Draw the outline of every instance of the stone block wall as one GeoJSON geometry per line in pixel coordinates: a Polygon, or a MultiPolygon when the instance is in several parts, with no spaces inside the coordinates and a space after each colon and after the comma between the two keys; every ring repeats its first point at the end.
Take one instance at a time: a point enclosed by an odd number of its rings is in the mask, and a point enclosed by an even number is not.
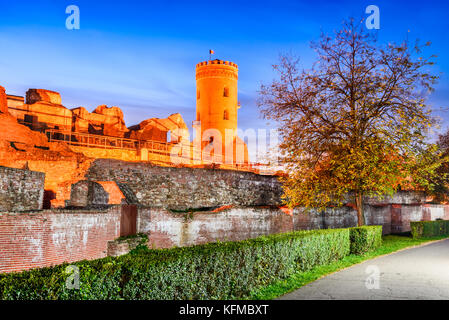
{"type": "Polygon", "coordinates": [[[107,242],[119,238],[120,230],[120,207],[116,206],[105,211],[85,210],[46,210],[37,212],[17,213],[0,213],[0,272],[11,272],[43,267],[88,259],[97,259],[107,256],[107,242]]]}
{"type": "Polygon", "coordinates": [[[0,211],[21,211],[38,210],[42,209],[44,192],[45,174],[46,173],[5,167],[0,166],[0,211]]]}
{"type": "Polygon", "coordinates": [[[253,173],[229,170],[181,168],[154,166],[148,163],[136,163],[107,159],[98,159],[93,162],[86,176],[87,179],[94,181],[114,181],[120,184],[126,184],[134,193],[140,204],[147,206],[166,208],[177,210],[183,210],[203,208],[215,208],[225,205],[250,206],[279,205],[282,192],[281,186],[276,176],[261,176],[253,173]]]}
{"type": "Polygon", "coordinates": [[[85,207],[99,205],[105,205],[109,204],[109,193],[105,191],[105,190],[101,184],[96,182],[92,181],[81,180],[71,186],[71,194],[70,198],[69,205],[73,207],[85,207]]]}

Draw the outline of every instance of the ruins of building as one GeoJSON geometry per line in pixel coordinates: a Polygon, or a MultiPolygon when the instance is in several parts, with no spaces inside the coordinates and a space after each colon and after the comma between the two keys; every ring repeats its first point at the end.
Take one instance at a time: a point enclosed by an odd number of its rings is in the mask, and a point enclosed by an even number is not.
{"type": "Polygon", "coordinates": [[[69,197],[71,185],[82,178],[93,160],[102,158],[115,159],[136,162],[143,161],[162,166],[186,166],[203,168],[211,165],[227,169],[259,172],[249,162],[248,152],[245,144],[237,135],[237,111],[239,107],[237,96],[238,67],[235,63],[219,60],[200,62],[196,67],[197,95],[197,119],[194,124],[198,130],[199,141],[190,141],[188,127],[179,113],[173,114],[164,119],[150,118],[128,128],[125,123],[123,112],[117,107],[98,106],[91,113],[84,107],[69,109],[65,107],[58,92],[41,89],[29,89],[24,97],[6,94],[5,89],[0,86],[0,165],[21,169],[26,168],[31,170],[45,172],[44,208],[64,207],[69,197]],[[225,145],[217,144],[221,139],[214,135],[208,135],[210,130],[215,130],[223,138],[225,145]],[[229,162],[228,155],[226,150],[231,150],[231,158],[229,162]],[[224,149],[227,143],[230,149],[224,149]]]}
{"type": "Polygon", "coordinates": [[[26,94],[26,100],[16,96],[6,95],[7,104],[4,110],[17,119],[19,123],[28,127],[32,130],[43,133],[47,136],[49,142],[60,141],[66,142],[73,151],[82,153],[89,157],[98,158],[102,157],[123,159],[130,161],[142,161],[141,149],[148,147],[150,141],[160,151],[156,153],[166,156],[162,160],[169,164],[169,158],[167,154],[170,149],[170,145],[178,141],[167,140],[169,131],[177,132],[187,128],[180,114],[174,114],[165,119],[151,119],[143,121],[138,125],[127,128],[125,124],[123,113],[118,107],[108,107],[104,105],[99,106],[92,112],[87,111],[84,107],[69,109],[62,105],[60,94],[52,91],[40,89],[29,89],[26,94]],[[120,153],[116,151],[122,149],[120,153]]]}
{"type": "MultiPolygon", "coordinates": [[[[70,110],[63,106],[59,93],[45,90],[29,89],[26,98],[6,95],[4,87],[0,87],[0,247],[0,272],[11,272],[43,267],[86,259],[94,259],[126,253],[131,248],[116,241],[118,237],[144,233],[148,235],[150,246],[158,248],[192,245],[216,241],[239,240],[275,233],[307,229],[347,227],[356,226],[357,214],[350,204],[322,212],[314,211],[304,214],[301,207],[290,210],[281,206],[282,187],[276,176],[260,174],[232,162],[228,169],[204,166],[170,166],[167,157],[173,147],[185,142],[187,127],[179,113],[164,119],[148,119],[135,126],[126,127],[121,110],[115,107],[100,106],[90,113],[82,107],[70,110]]],[[[201,121],[200,126],[201,135],[211,138],[201,142],[200,149],[216,148],[216,137],[231,132],[228,136],[234,160],[238,149],[243,150],[244,162],[249,161],[245,146],[235,133],[237,126],[237,66],[232,63],[215,60],[201,63],[197,67],[197,121],[201,121]]],[[[410,221],[449,219],[449,205],[428,204],[422,194],[400,193],[391,198],[376,200],[366,199],[365,216],[367,224],[382,225],[385,234],[410,230],[410,221]]]]}
{"type": "Polygon", "coordinates": [[[64,106],[59,92],[41,89],[28,89],[25,98],[6,94],[3,87],[1,91],[3,102],[0,111],[11,114],[20,123],[35,131],[43,133],[48,137],[49,142],[62,141],[69,145],[70,149],[93,158],[110,158],[131,161],[150,161],[163,165],[182,164],[186,165],[225,164],[236,169],[250,169],[247,146],[237,135],[237,111],[239,107],[237,96],[238,67],[235,63],[219,60],[200,62],[196,67],[197,97],[197,118],[195,122],[200,126],[198,143],[190,141],[188,128],[179,112],[164,119],[153,118],[144,120],[137,125],[126,127],[123,113],[120,108],[101,105],[91,112],[83,107],[69,109],[64,106]],[[173,151],[174,146],[183,144],[180,151],[184,151],[186,143],[188,153],[179,155],[173,151]],[[180,156],[182,161],[173,161],[173,157],[180,156]]]}

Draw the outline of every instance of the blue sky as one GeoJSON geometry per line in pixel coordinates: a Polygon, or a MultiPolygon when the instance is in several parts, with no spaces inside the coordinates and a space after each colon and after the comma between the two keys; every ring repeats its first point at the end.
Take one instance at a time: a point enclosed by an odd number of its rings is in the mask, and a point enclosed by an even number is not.
{"type": "MultiPolygon", "coordinates": [[[[321,31],[330,32],[340,27],[342,20],[351,17],[366,17],[365,8],[371,4],[378,5],[381,14],[380,29],[376,31],[381,42],[402,41],[409,30],[409,39],[417,38],[434,43],[427,54],[438,54],[438,65],[434,70],[443,74],[430,101],[437,108],[449,106],[449,4],[445,1],[257,1],[113,1],[18,1],[0,0],[0,85],[4,86],[9,94],[24,95],[28,88],[43,88],[60,92],[65,106],[70,108],[84,106],[91,112],[98,104],[122,107],[128,127],[150,117],[165,117],[179,111],[190,126],[195,114],[195,64],[208,58],[208,49],[214,49],[218,58],[233,61],[239,65],[239,99],[242,105],[239,115],[240,128],[265,128],[270,125],[262,119],[255,103],[260,83],[270,83],[274,76],[271,65],[277,62],[280,53],[292,52],[300,56],[305,67],[309,67],[315,55],[309,47],[310,41],[317,39],[321,31]],[[66,7],[73,4],[80,8],[82,29],[69,31],[65,27],[66,7]]],[[[444,129],[449,123],[449,115],[442,125],[444,129]]]]}

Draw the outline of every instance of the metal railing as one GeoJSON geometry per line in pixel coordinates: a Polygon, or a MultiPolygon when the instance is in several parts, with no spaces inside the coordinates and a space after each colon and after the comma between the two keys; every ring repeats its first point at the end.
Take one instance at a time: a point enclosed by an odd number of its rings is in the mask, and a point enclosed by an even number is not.
{"type": "Polygon", "coordinates": [[[256,172],[260,171],[256,168],[265,165],[248,163],[242,164],[223,164],[223,156],[212,156],[212,159],[204,159],[200,160],[201,154],[201,150],[188,144],[182,145],[157,141],[147,140],[141,140],[133,139],[76,132],[51,129],[47,129],[45,132],[49,142],[64,142],[70,145],[83,147],[125,150],[138,151],[146,150],[148,153],[148,160],[157,161],[167,164],[173,164],[175,159],[178,164],[184,160],[188,160],[197,159],[198,163],[202,165],[213,165],[220,168],[256,172]],[[193,157],[187,157],[181,153],[177,155],[172,154],[171,150],[175,145],[182,148],[186,148],[193,157]]]}
{"type": "Polygon", "coordinates": [[[136,150],[144,148],[160,152],[169,152],[169,144],[161,142],[148,140],[139,140],[126,138],[107,136],[76,132],[70,132],[52,129],[45,130],[49,142],[58,141],[63,141],[71,145],[93,147],[100,147],[106,149],[115,149],[136,150]]]}

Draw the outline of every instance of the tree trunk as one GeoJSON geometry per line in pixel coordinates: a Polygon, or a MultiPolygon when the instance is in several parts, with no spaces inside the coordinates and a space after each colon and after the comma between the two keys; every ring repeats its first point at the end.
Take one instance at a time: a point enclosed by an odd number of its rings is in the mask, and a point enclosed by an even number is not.
{"type": "Polygon", "coordinates": [[[357,211],[358,222],[358,226],[362,226],[365,224],[363,210],[363,198],[361,193],[357,192],[355,196],[357,211]]]}

